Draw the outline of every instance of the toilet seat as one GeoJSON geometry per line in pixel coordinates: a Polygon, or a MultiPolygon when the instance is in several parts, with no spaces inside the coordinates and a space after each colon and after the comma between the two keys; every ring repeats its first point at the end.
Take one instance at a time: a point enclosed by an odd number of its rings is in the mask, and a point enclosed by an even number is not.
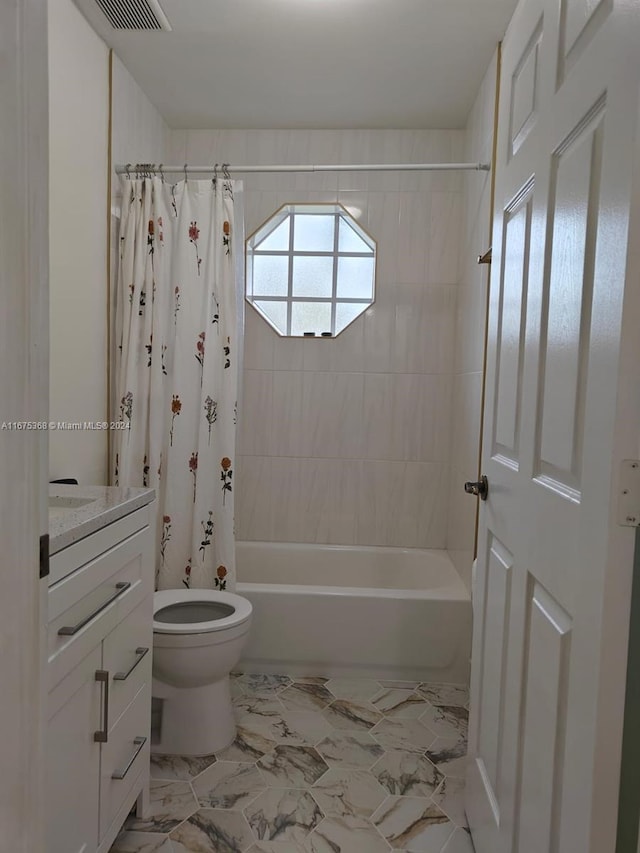
{"type": "Polygon", "coordinates": [[[153,633],[172,635],[192,635],[222,631],[243,624],[251,617],[252,607],[249,601],[235,594],[215,590],[199,589],[188,589],[180,590],[174,589],[155,592],[153,606],[153,633]],[[155,618],[162,610],[175,607],[173,618],[179,619],[180,607],[202,604],[205,611],[208,604],[215,604],[233,608],[229,615],[210,620],[185,622],[175,621],[160,621],[155,618]]]}

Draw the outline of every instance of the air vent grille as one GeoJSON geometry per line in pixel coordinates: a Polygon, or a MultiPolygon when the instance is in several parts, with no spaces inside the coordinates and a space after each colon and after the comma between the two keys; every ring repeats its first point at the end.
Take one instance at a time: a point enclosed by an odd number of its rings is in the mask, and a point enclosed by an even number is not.
{"type": "Polygon", "coordinates": [[[115,30],[170,30],[171,28],[167,19],[156,0],[95,0],[115,30]]]}

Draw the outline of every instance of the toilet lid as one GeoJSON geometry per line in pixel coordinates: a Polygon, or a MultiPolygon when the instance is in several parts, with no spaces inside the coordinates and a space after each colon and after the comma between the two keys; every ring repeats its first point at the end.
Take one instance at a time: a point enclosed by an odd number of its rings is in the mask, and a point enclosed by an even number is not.
{"type": "Polygon", "coordinates": [[[246,599],[235,594],[211,590],[195,590],[165,590],[154,593],[154,608],[153,629],[155,633],[172,634],[192,634],[213,632],[240,625],[251,617],[252,609],[251,603],[246,599]]]}

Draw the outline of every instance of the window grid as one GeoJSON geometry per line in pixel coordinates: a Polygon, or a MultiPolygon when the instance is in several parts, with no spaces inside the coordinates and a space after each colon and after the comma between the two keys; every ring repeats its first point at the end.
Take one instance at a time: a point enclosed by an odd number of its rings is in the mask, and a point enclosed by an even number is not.
{"type": "Polygon", "coordinates": [[[287,336],[291,336],[293,305],[293,255],[294,239],[295,217],[290,212],[289,217],[289,252],[288,275],[288,293],[287,316],[287,321],[286,332],[287,336]]]}
{"type": "MultiPolygon", "coordinates": [[[[364,252],[340,251],[339,245],[340,235],[340,223],[343,218],[347,227],[352,227],[345,215],[345,211],[337,210],[333,212],[334,222],[333,251],[312,251],[294,250],[295,236],[296,210],[290,210],[273,229],[280,227],[284,221],[289,220],[289,251],[277,250],[262,250],[258,247],[250,250],[253,257],[261,256],[288,257],[287,296],[260,295],[257,301],[264,302],[285,302],[287,306],[286,319],[286,336],[292,337],[292,316],[294,303],[306,303],[329,304],[331,311],[330,329],[321,331],[329,331],[332,337],[336,337],[337,305],[343,303],[369,305],[373,303],[373,280],[372,282],[372,298],[344,297],[337,297],[339,258],[366,258],[375,260],[375,251],[373,247],[364,252]],[[295,257],[329,257],[333,259],[332,268],[332,292],[330,297],[293,296],[293,277],[294,261],[295,257]]],[[[356,229],[352,229],[365,245],[369,245],[356,229]]],[[[318,215],[327,216],[326,212],[315,212],[307,215],[318,215]]],[[[264,242],[270,235],[266,234],[260,242],[264,242]]],[[[250,300],[252,303],[256,298],[252,293],[250,300]]]]}
{"type": "Polygon", "coordinates": [[[337,282],[338,265],[339,229],[340,216],[336,213],[334,220],[334,253],[332,275],[332,291],[331,314],[331,335],[335,337],[336,317],[336,310],[337,282]]]}

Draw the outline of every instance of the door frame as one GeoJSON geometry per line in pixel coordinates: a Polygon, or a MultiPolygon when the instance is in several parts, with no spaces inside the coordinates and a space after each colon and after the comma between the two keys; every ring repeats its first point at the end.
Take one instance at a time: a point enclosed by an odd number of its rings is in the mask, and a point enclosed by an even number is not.
{"type": "MultiPolygon", "coordinates": [[[[619,786],[616,853],[640,853],[640,737],[637,730],[637,723],[640,712],[640,680],[638,676],[640,664],[640,533],[636,529],[630,616],[621,764],[619,786]]],[[[636,179],[631,207],[630,235],[628,260],[628,275],[640,282],[640,180],[636,179]]],[[[640,109],[639,105],[634,168],[636,175],[640,175],[640,109]]],[[[629,354],[625,362],[630,373],[635,369],[636,381],[640,376],[640,372],[634,364],[632,354],[629,354]]],[[[638,447],[640,456],[640,436],[636,436],[638,447]]]]}
{"type": "MultiPolygon", "coordinates": [[[[2,0],[0,7],[0,100],[3,118],[0,127],[0,422],[45,423],[48,417],[48,95],[47,0],[2,0]]],[[[46,579],[40,578],[39,538],[47,532],[48,433],[45,428],[24,430],[0,427],[0,549],[6,593],[0,598],[0,650],[2,654],[2,690],[0,694],[0,760],[4,768],[11,768],[0,777],[0,823],[3,837],[16,853],[41,853],[44,849],[44,713],[46,696],[44,690],[44,626],[46,610],[46,579]]]]}

